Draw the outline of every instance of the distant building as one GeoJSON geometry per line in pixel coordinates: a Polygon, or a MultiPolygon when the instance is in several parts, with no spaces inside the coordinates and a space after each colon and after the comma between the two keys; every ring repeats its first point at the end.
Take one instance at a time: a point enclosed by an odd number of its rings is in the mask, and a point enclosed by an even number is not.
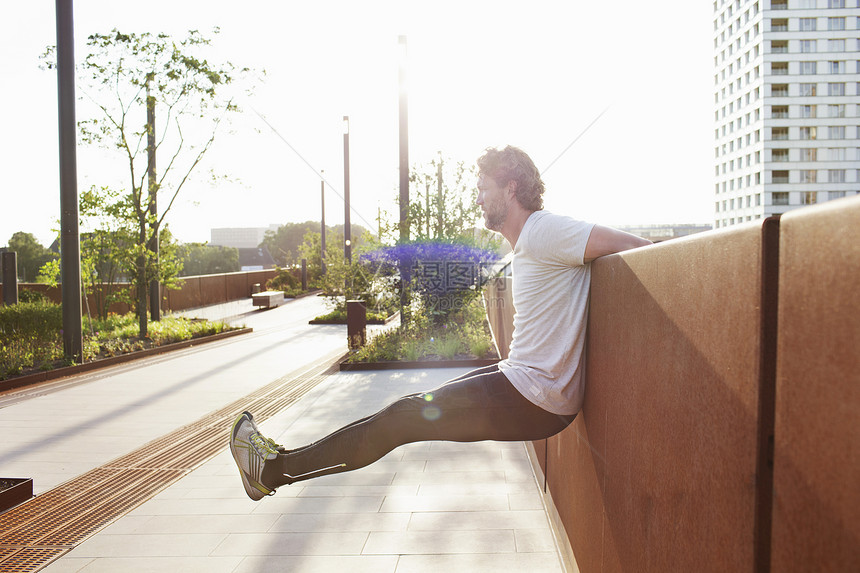
{"type": "Polygon", "coordinates": [[[210,245],[219,246],[233,247],[241,249],[256,249],[262,242],[267,231],[271,231],[275,232],[279,229],[280,225],[273,224],[266,228],[260,227],[236,228],[214,228],[210,230],[210,245]]]}
{"type": "Polygon", "coordinates": [[[260,248],[238,248],[239,254],[239,262],[241,271],[246,271],[270,269],[278,266],[266,247],[260,248]]]}
{"type": "Polygon", "coordinates": [[[649,240],[655,243],[667,240],[712,230],[712,226],[705,224],[678,224],[674,225],[654,225],[620,226],[616,228],[649,240]]]}
{"type": "Polygon", "coordinates": [[[714,0],[713,5],[715,84],[715,227],[724,227],[851,195],[860,192],[860,119],[860,20],[857,0],[714,0]]]}

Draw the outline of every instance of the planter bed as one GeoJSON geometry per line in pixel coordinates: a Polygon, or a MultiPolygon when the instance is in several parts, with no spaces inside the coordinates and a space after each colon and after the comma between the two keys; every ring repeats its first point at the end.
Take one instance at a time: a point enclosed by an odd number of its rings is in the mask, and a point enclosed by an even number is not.
{"type": "Polygon", "coordinates": [[[33,482],[31,478],[0,478],[0,514],[28,500],[33,497],[33,482]]]}
{"type": "Polygon", "coordinates": [[[196,345],[219,340],[246,333],[252,332],[253,328],[243,328],[166,344],[115,356],[107,358],[98,359],[80,364],[43,371],[38,371],[0,380],[0,392],[90,371],[109,366],[156,355],[196,345]]]}

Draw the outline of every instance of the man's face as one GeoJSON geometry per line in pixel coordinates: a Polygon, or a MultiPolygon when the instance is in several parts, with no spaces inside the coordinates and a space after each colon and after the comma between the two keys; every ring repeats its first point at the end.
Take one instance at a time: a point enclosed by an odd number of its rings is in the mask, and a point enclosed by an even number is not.
{"type": "Polygon", "coordinates": [[[484,219],[484,223],[487,228],[494,231],[500,231],[507,217],[508,212],[507,197],[507,189],[499,186],[497,182],[491,177],[480,173],[477,186],[478,192],[477,203],[482,209],[484,219]]]}

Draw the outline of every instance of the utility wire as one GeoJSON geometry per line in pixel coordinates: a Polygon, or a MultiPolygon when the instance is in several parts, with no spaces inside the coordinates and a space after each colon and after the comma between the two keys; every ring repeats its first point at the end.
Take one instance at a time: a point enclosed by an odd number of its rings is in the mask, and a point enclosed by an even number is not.
{"type": "MultiPolygon", "coordinates": [[[[279,138],[329,187],[341,200],[345,201],[344,197],[310,162],[306,160],[298,150],[278,132],[278,131],[266,118],[252,107],[251,108],[272,131],[279,138]]],[[[373,229],[373,224],[369,223],[350,203],[350,211],[359,217],[358,218],[366,224],[368,229],[373,229]]]]}
{"type": "Polygon", "coordinates": [[[606,113],[611,106],[607,106],[601,113],[596,116],[594,120],[587,126],[583,130],[562,152],[541,171],[540,175],[542,175],[560,159],[588,130],[606,113]]]}

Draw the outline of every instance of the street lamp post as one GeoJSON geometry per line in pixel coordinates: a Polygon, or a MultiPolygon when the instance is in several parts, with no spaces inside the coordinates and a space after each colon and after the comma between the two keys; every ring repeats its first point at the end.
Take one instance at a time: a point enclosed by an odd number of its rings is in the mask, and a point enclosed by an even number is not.
{"type": "Polygon", "coordinates": [[[326,247],[326,236],[325,213],[325,199],[324,192],[325,188],[324,171],[320,171],[321,179],[321,190],[320,188],[321,198],[321,274],[325,275],[326,269],[325,261],[326,247]]]}
{"type": "MultiPolygon", "coordinates": [[[[407,36],[399,36],[399,180],[400,242],[404,243],[409,240],[408,212],[409,208],[409,174],[408,151],[408,107],[407,78],[407,36]]],[[[410,319],[409,311],[408,286],[411,281],[410,270],[410,261],[404,257],[399,261],[401,282],[400,297],[401,319],[402,324],[408,323],[410,319]]]]}
{"type": "Polygon", "coordinates": [[[349,116],[343,116],[343,126],[344,132],[343,136],[344,148],[344,206],[345,210],[344,217],[344,255],[347,263],[351,263],[351,234],[350,211],[350,190],[349,167],[349,116]]]}

